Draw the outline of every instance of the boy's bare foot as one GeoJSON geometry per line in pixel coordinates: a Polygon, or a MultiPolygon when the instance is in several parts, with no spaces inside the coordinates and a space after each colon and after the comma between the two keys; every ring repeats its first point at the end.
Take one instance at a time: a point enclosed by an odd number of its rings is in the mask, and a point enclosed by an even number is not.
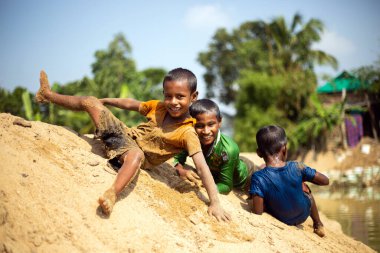
{"type": "Polygon", "coordinates": [[[325,232],[323,224],[314,224],[313,226],[314,230],[314,234],[315,232],[318,236],[323,237],[325,236],[325,232]]]}
{"type": "Polygon", "coordinates": [[[116,201],[116,195],[113,189],[111,188],[110,188],[99,198],[98,202],[101,207],[104,214],[109,215],[112,211],[114,205],[116,201]]]}
{"type": "Polygon", "coordinates": [[[36,94],[35,99],[36,102],[41,103],[48,103],[49,101],[46,97],[46,93],[50,91],[50,87],[46,73],[42,70],[40,73],[40,88],[36,94]]]}

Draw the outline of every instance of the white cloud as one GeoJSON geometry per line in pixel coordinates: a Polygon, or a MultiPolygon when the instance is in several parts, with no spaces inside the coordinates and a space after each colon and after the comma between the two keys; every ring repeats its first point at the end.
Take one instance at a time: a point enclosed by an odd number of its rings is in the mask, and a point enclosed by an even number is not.
{"type": "Polygon", "coordinates": [[[331,31],[325,30],[323,34],[322,33],[321,41],[315,45],[315,48],[317,48],[339,58],[342,57],[352,56],[355,53],[356,49],[354,43],[348,39],[341,35],[331,31]]]}
{"type": "Polygon", "coordinates": [[[187,12],[184,19],[185,25],[191,29],[198,30],[214,30],[221,27],[227,27],[230,20],[228,16],[222,9],[219,5],[198,5],[190,8],[187,12]]]}

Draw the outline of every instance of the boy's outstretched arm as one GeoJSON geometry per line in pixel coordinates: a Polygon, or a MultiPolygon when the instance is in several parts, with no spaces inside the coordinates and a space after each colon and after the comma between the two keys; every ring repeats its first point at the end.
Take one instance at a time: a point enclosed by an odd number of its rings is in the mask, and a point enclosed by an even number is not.
{"type": "Polygon", "coordinates": [[[218,196],[218,192],[214,181],[208,166],[202,153],[203,152],[198,152],[192,156],[192,158],[200,176],[203,184],[208,194],[210,200],[210,204],[208,209],[208,213],[216,217],[219,222],[221,220],[228,221],[231,219],[230,215],[223,210],[220,204],[218,196]]]}
{"type": "Polygon", "coordinates": [[[138,111],[141,103],[142,102],[131,98],[101,98],[103,99],[99,99],[103,104],[104,105],[108,105],[116,107],[127,110],[138,111]]]}
{"type": "Polygon", "coordinates": [[[317,171],[312,181],[311,182],[317,185],[328,185],[329,183],[329,178],[323,174],[318,172],[317,171]]]}

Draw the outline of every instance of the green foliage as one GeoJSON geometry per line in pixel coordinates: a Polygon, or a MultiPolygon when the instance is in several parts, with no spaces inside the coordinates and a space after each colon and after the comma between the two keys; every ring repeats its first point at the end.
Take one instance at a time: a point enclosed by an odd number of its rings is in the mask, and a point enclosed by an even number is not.
{"type": "Polygon", "coordinates": [[[198,61],[206,68],[205,80],[208,95],[216,97],[221,101],[227,104],[232,103],[236,108],[237,114],[234,120],[235,131],[235,138],[242,150],[249,151],[255,149],[255,134],[260,127],[270,124],[280,125],[289,131],[294,148],[311,143],[329,129],[331,124],[337,123],[325,115],[325,111],[334,110],[323,108],[313,95],[317,84],[314,68],[315,64],[325,64],[337,67],[337,62],[334,57],[323,52],[312,48],[313,43],[319,42],[323,28],[323,24],[320,20],[312,19],[304,23],[301,15],[296,14],[288,25],[283,17],[278,17],[267,23],[261,20],[245,22],[230,33],[223,29],[217,30],[206,52],[201,52],[198,57],[198,61]]]}
{"type": "Polygon", "coordinates": [[[255,137],[257,130],[261,127],[265,125],[270,125],[275,123],[284,127],[286,122],[278,121],[284,118],[282,112],[278,110],[275,106],[272,105],[266,109],[262,108],[253,106],[249,108],[245,111],[247,117],[243,118],[237,116],[234,125],[234,138],[239,145],[240,150],[243,151],[251,152],[257,148],[255,137]]]}
{"type": "Polygon", "coordinates": [[[247,70],[242,70],[241,77],[238,82],[240,86],[240,90],[238,94],[238,99],[236,103],[236,107],[238,112],[237,115],[243,117],[251,115],[246,112],[253,106],[258,107],[262,109],[265,109],[277,103],[277,99],[280,97],[282,88],[284,87],[284,84],[282,76],[272,76],[265,73],[258,73],[247,70]]]}
{"type": "Polygon", "coordinates": [[[94,80],[97,85],[93,87],[93,95],[97,97],[120,97],[120,86],[123,84],[127,84],[132,85],[139,81],[134,61],[131,57],[131,47],[122,34],[117,34],[106,50],[99,50],[95,52],[96,61],[92,65],[92,71],[94,75],[94,80]]]}
{"type": "MultiPolygon", "coordinates": [[[[98,98],[109,97],[118,97],[123,98],[130,97],[142,101],[154,99],[160,99],[162,95],[162,80],[167,71],[160,68],[150,68],[140,72],[136,70],[135,62],[131,56],[131,47],[125,38],[122,34],[118,34],[110,43],[107,49],[103,50],[99,50],[95,52],[95,61],[92,65],[92,70],[94,75],[94,79],[85,77],[81,80],[72,82],[62,85],[56,83],[52,85],[51,89],[61,94],[79,96],[94,96],[98,98]]],[[[94,127],[89,116],[84,112],[74,112],[52,104],[40,106],[43,116],[43,120],[53,124],[68,126],[81,133],[93,133],[94,127]]],[[[132,112],[110,107],[114,115],[129,126],[133,126],[142,121],[143,117],[138,112],[132,112]]]]}
{"type": "Polygon", "coordinates": [[[379,59],[374,65],[361,67],[353,71],[357,77],[361,80],[362,83],[366,83],[369,84],[369,89],[368,87],[367,92],[373,95],[378,97],[380,93],[380,56],[379,59]]]}
{"type": "Polygon", "coordinates": [[[24,105],[25,113],[27,119],[30,120],[32,119],[32,109],[31,102],[30,98],[29,93],[30,92],[26,91],[22,94],[22,100],[24,105]]]}
{"type": "MultiPolygon", "coordinates": [[[[154,86],[158,85],[162,84],[162,83],[167,71],[165,69],[157,68],[149,68],[142,71],[142,73],[146,80],[144,81],[152,83],[149,85],[154,86]]],[[[161,93],[161,90],[160,91],[161,93]]]]}
{"type": "Polygon", "coordinates": [[[291,74],[294,72],[307,71],[313,74],[314,64],[326,64],[336,67],[337,63],[336,59],[332,56],[318,50],[312,49],[312,44],[320,40],[320,35],[323,30],[323,25],[321,21],[314,19],[309,20],[306,24],[303,24],[301,15],[296,14],[293,19],[291,26],[287,25],[283,17],[276,18],[272,22],[268,23],[261,21],[252,21],[244,23],[238,28],[229,33],[224,29],[217,30],[206,52],[201,52],[198,57],[198,61],[206,68],[206,73],[204,77],[206,83],[207,95],[215,97],[215,94],[220,94],[216,97],[226,104],[235,102],[238,90],[236,87],[240,85],[237,81],[240,77],[242,70],[250,70],[254,72],[261,72],[274,75],[283,74],[291,74]]]}
{"type": "Polygon", "coordinates": [[[341,123],[343,119],[341,116],[343,111],[345,102],[341,103],[337,103],[332,105],[328,107],[322,105],[318,98],[316,93],[313,93],[310,97],[311,106],[310,106],[305,114],[304,118],[291,128],[290,127],[288,132],[289,138],[289,144],[291,151],[296,152],[301,147],[308,147],[313,146],[320,149],[324,147],[328,132],[341,123]]]}
{"type": "Polygon", "coordinates": [[[14,92],[10,92],[0,87],[0,111],[3,112],[9,113],[23,117],[26,117],[23,106],[22,101],[22,95],[26,90],[27,89],[21,87],[17,87],[12,91],[14,92]]]}
{"type": "Polygon", "coordinates": [[[4,112],[8,113],[25,118],[29,120],[41,120],[40,108],[35,102],[30,99],[31,95],[25,88],[21,87],[16,87],[12,93],[0,87],[0,112],[4,112]]]}
{"type": "Polygon", "coordinates": [[[298,122],[304,117],[304,113],[310,105],[309,100],[311,94],[315,92],[316,86],[316,77],[313,71],[307,70],[302,71],[296,70],[284,73],[281,75],[283,79],[283,87],[281,91],[281,95],[279,98],[279,108],[284,111],[286,118],[293,122],[298,122]]]}
{"type": "MultiPolygon", "coordinates": [[[[297,122],[308,121],[310,117],[317,122],[321,122],[321,117],[327,117],[322,106],[315,95],[309,96],[313,88],[308,89],[304,82],[296,81],[299,79],[303,81],[307,79],[306,72],[300,72],[299,75],[270,75],[266,73],[257,73],[250,71],[242,71],[241,78],[237,81],[240,85],[240,90],[236,104],[237,113],[235,123],[235,138],[242,150],[249,151],[256,147],[255,134],[259,128],[266,125],[273,124],[280,125],[286,129],[293,129],[297,128],[297,122]],[[296,92],[298,88],[303,88],[303,92],[296,92]],[[248,132],[252,138],[246,138],[248,132]]],[[[291,145],[290,147],[298,148],[300,146],[298,138],[305,138],[305,135],[297,134],[294,141],[296,145],[291,145]]],[[[318,134],[312,134],[312,138],[317,138],[319,133],[319,127],[314,129],[318,134]]],[[[311,131],[311,128],[300,127],[311,131]]]]}

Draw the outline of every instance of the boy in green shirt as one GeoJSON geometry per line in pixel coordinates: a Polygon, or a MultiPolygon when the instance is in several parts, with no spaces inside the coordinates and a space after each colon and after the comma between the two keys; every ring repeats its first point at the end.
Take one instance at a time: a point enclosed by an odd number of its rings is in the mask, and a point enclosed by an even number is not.
{"type": "MultiPolygon", "coordinates": [[[[201,145],[202,150],[216,184],[219,193],[227,194],[231,191],[233,187],[238,189],[247,190],[250,177],[256,168],[252,162],[246,158],[239,156],[239,147],[231,138],[223,134],[220,130],[222,119],[218,105],[210,99],[201,99],[194,102],[190,108],[190,115],[197,120],[194,128],[198,135],[201,145]]],[[[175,167],[179,176],[194,182],[199,178],[195,172],[184,167],[188,153],[185,151],[174,157],[174,161],[175,167]]]]}

